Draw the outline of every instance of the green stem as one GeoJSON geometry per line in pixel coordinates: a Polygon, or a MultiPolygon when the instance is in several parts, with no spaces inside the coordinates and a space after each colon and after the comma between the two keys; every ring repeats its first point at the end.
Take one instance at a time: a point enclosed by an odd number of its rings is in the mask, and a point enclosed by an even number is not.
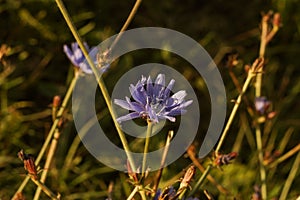
{"type": "MultiPolygon", "coordinates": [[[[266,171],[263,162],[263,151],[261,133],[261,127],[259,124],[255,126],[257,149],[258,153],[258,157],[260,168],[260,177],[262,186],[261,187],[262,200],[266,200],[267,198],[266,174],[266,171]]],[[[263,16],[261,25],[262,27],[261,37],[259,55],[260,58],[264,58],[266,48],[267,44],[267,40],[266,40],[268,32],[268,15],[264,15],[266,16],[263,16]]],[[[256,77],[255,86],[255,97],[260,97],[261,95],[262,83],[263,67],[261,67],[258,71],[258,73],[256,77]]]]}
{"type": "MultiPolygon", "coordinates": [[[[238,108],[241,103],[242,97],[248,88],[253,77],[254,78],[256,74],[256,67],[257,63],[255,64],[253,64],[253,65],[248,73],[247,77],[244,84],[241,92],[238,97],[232,110],[230,116],[222,133],[219,141],[216,148],[215,153],[218,154],[222,145],[224,142],[230,127],[237,112],[238,108]]],[[[213,168],[212,165],[209,165],[203,173],[199,180],[197,182],[190,194],[192,196],[201,185],[209,173],[212,168],[213,168]]]]}
{"type": "Polygon", "coordinates": [[[45,185],[38,180],[35,180],[33,177],[32,180],[39,188],[41,188],[42,191],[53,200],[58,200],[60,199],[60,195],[56,195],[45,185]]]}
{"type": "Polygon", "coordinates": [[[129,162],[133,171],[136,172],[136,168],[131,154],[129,148],[125,135],[122,131],[117,121],[116,120],[116,115],[111,105],[111,100],[108,92],[102,79],[101,75],[98,74],[98,71],[94,63],[89,55],[87,50],[85,47],[81,38],[70,17],[62,1],[60,0],[56,0],[56,2],[68,26],[77,42],[83,53],[95,76],[98,84],[102,93],[109,111],[113,120],[114,124],[116,128],[121,141],[129,162]]]}
{"type": "Polygon", "coordinates": [[[265,167],[263,163],[264,162],[263,155],[262,143],[261,136],[261,130],[258,124],[256,127],[256,140],[258,153],[258,157],[260,166],[260,170],[261,184],[262,184],[261,189],[262,199],[265,200],[267,199],[267,195],[266,180],[266,172],[265,167]]]}
{"type": "Polygon", "coordinates": [[[236,114],[241,102],[242,98],[242,97],[248,88],[251,81],[254,76],[255,78],[255,75],[251,70],[248,74],[247,78],[244,84],[241,92],[238,97],[232,110],[229,118],[224,129],[215,151],[217,155],[226,137],[230,127],[236,114]]]}
{"type": "Polygon", "coordinates": [[[193,188],[189,195],[190,196],[192,196],[198,189],[202,184],[206,178],[213,166],[210,164],[203,173],[202,175],[193,188]]]}
{"type": "Polygon", "coordinates": [[[128,197],[127,200],[129,200],[133,199],[134,195],[138,192],[140,186],[135,186],[135,188],[134,189],[128,197]]]}
{"type": "MultiPolygon", "coordinates": [[[[57,115],[55,121],[54,121],[46,139],[36,159],[35,160],[35,165],[38,166],[50,142],[57,127],[59,121],[71,97],[71,95],[77,81],[78,77],[79,76],[75,75],[71,82],[61,106],[57,113],[57,115]]],[[[28,174],[25,179],[23,181],[14,195],[14,197],[15,197],[17,193],[21,193],[29,180],[30,176],[28,174]]]]}
{"type": "MultiPolygon", "coordinates": [[[[49,169],[54,156],[55,151],[58,143],[58,140],[60,136],[60,132],[57,128],[56,131],[52,139],[51,145],[50,145],[46,161],[44,167],[44,169],[49,169]]],[[[42,174],[41,175],[40,181],[41,183],[45,183],[46,178],[48,173],[48,170],[43,170],[42,174]]],[[[34,198],[32,199],[34,200],[38,200],[40,197],[41,192],[42,188],[40,187],[37,188],[34,198]]]]}
{"type": "Polygon", "coordinates": [[[297,174],[299,168],[300,162],[300,152],[299,152],[294,162],[287,179],[282,190],[279,200],[283,200],[287,199],[287,197],[288,193],[293,181],[295,178],[297,174]]]}
{"type": "Polygon", "coordinates": [[[147,156],[149,145],[151,134],[152,134],[153,122],[152,123],[149,119],[148,121],[147,131],[146,133],[145,144],[143,157],[142,170],[142,177],[144,176],[146,165],[147,156]]]}
{"type": "Polygon", "coordinates": [[[142,1],[143,0],[136,0],[135,4],[130,13],[126,21],[121,29],[119,33],[113,42],[110,48],[111,49],[113,49],[115,45],[116,45],[120,38],[122,34],[128,27],[136,13],[142,1]]]}
{"type": "Polygon", "coordinates": [[[171,140],[172,139],[174,135],[174,131],[172,130],[171,129],[168,133],[168,135],[166,141],[164,150],[161,161],[160,165],[160,169],[157,172],[156,177],[154,181],[154,183],[153,190],[155,194],[156,192],[161,178],[165,163],[166,159],[170,144],[171,140]]]}

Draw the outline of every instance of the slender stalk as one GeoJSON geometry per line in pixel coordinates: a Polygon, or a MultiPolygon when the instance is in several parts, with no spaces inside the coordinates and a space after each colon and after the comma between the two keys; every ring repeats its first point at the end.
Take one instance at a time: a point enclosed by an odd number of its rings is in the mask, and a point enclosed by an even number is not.
{"type": "Polygon", "coordinates": [[[282,190],[279,200],[283,200],[287,199],[287,196],[293,181],[295,178],[299,168],[300,162],[300,152],[299,152],[294,162],[287,179],[282,190]]]}
{"type": "Polygon", "coordinates": [[[241,92],[238,97],[232,110],[228,120],[222,134],[215,151],[217,152],[215,153],[219,153],[219,151],[226,137],[230,127],[236,114],[242,99],[243,94],[245,93],[248,88],[249,85],[252,79],[256,75],[254,71],[251,71],[254,69],[251,69],[248,73],[248,75],[246,80],[244,84],[241,92]]]}
{"type": "Polygon", "coordinates": [[[127,200],[129,200],[133,199],[134,195],[138,192],[139,188],[139,186],[135,186],[135,188],[134,189],[128,197],[127,200]]]}
{"type": "Polygon", "coordinates": [[[164,168],[165,162],[169,148],[171,140],[172,139],[174,134],[173,130],[172,130],[168,132],[167,140],[166,141],[164,150],[161,161],[160,165],[160,169],[158,171],[156,175],[155,181],[153,182],[155,182],[153,188],[154,194],[155,194],[159,184],[161,178],[162,172],[164,168]]]}
{"type": "Polygon", "coordinates": [[[206,178],[210,171],[213,167],[211,164],[209,165],[208,166],[200,178],[194,186],[192,190],[189,195],[190,196],[192,196],[198,189],[202,184],[206,178]]]}
{"type": "Polygon", "coordinates": [[[122,33],[126,30],[133,19],[142,1],[143,0],[136,0],[135,4],[130,13],[126,21],[121,29],[119,33],[113,42],[110,48],[111,49],[115,48],[114,47],[117,43],[122,35],[122,33]]]}
{"type": "Polygon", "coordinates": [[[269,167],[271,168],[276,166],[280,163],[291,157],[291,156],[300,151],[300,144],[297,145],[289,151],[280,157],[272,163],[271,163],[269,167]]]}
{"type": "Polygon", "coordinates": [[[140,190],[139,193],[141,197],[142,200],[147,200],[146,195],[144,190],[140,190]]]}
{"type": "Polygon", "coordinates": [[[56,0],[56,2],[68,26],[77,42],[83,53],[95,76],[107,106],[113,120],[114,124],[116,128],[126,154],[131,166],[133,171],[136,172],[136,168],[130,151],[129,148],[125,135],[122,131],[117,121],[116,120],[116,115],[111,105],[111,100],[108,92],[102,79],[101,75],[98,74],[98,71],[94,63],[91,59],[86,48],[85,47],[81,38],[70,17],[62,1],[60,0],[56,0]]]}
{"type": "Polygon", "coordinates": [[[148,126],[147,124],[147,129],[145,141],[145,144],[143,156],[142,171],[142,177],[144,176],[146,167],[147,155],[149,146],[150,138],[152,133],[153,125],[153,121],[152,123],[149,119],[147,122],[148,126]]]}
{"type": "MultiPolygon", "coordinates": [[[[36,159],[35,160],[35,165],[38,166],[50,142],[57,127],[59,121],[71,97],[71,95],[77,81],[78,77],[79,76],[75,75],[71,82],[64,99],[60,108],[57,113],[57,116],[55,120],[52,125],[52,126],[44,143],[36,159]]],[[[23,181],[14,195],[13,198],[19,193],[21,193],[28,182],[30,177],[28,174],[23,181]]]]}
{"type": "Polygon", "coordinates": [[[127,200],[131,200],[134,199],[134,196],[138,191],[140,195],[142,200],[147,200],[145,193],[142,189],[141,191],[142,187],[141,185],[136,185],[134,189],[128,197],[127,200]]]}
{"type": "MultiPolygon", "coordinates": [[[[259,58],[264,58],[266,46],[267,44],[266,38],[268,33],[268,25],[269,15],[267,14],[263,16],[261,25],[262,25],[261,39],[259,53],[259,58]]],[[[262,76],[263,68],[260,68],[256,77],[255,90],[255,95],[256,97],[260,97],[261,96],[261,92],[262,76]]]]}
{"type": "Polygon", "coordinates": [[[265,166],[263,164],[264,161],[263,156],[262,142],[261,137],[261,130],[258,123],[256,130],[256,139],[258,154],[259,163],[260,167],[259,168],[260,172],[261,184],[261,189],[262,199],[265,200],[267,199],[267,195],[266,178],[266,173],[265,166]]]}
{"type": "Polygon", "coordinates": [[[182,200],[183,199],[185,194],[187,190],[187,187],[183,188],[183,189],[178,198],[178,200],[182,200]]]}
{"type": "Polygon", "coordinates": [[[38,180],[35,180],[34,178],[30,179],[40,188],[44,191],[43,192],[53,200],[58,200],[60,199],[60,195],[58,195],[60,194],[56,195],[45,185],[38,180]]]}
{"type": "MultiPolygon", "coordinates": [[[[44,169],[41,175],[40,181],[41,183],[45,183],[46,178],[48,173],[48,169],[50,168],[50,165],[53,159],[54,155],[57,145],[60,134],[59,130],[57,128],[56,131],[53,137],[49,150],[46,161],[44,167],[44,169]]],[[[42,189],[43,188],[39,187],[37,189],[33,200],[38,200],[41,193],[42,189]]]]}
{"type": "MultiPolygon", "coordinates": [[[[267,194],[266,175],[266,171],[265,167],[263,163],[263,154],[262,137],[261,130],[262,128],[259,124],[255,127],[257,147],[259,164],[260,166],[260,177],[262,186],[261,187],[262,200],[266,200],[267,198],[267,194]]],[[[268,22],[270,18],[270,13],[266,14],[262,17],[261,27],[262,26],[261,38],[259,54],[259,58],[264,58],[266,49],[266,47],[271,38],[269,40],[268,38],[269,34],[268,33],[268,29],[269,27],[268,22]]],[[[262,85],[263,67],[258,70],[258,72],[255,84],[255,97],[260,97],[262,94],[261,89],[262,91],[262,85]]],[[[271,37],[275,36],[272,31],[272,33],[273,34],[271,37]]]]}
{"type": "MultiPolygon", "coordinates": [[[[192,161],[195,166],[203,173],[204,173],[205,169],[203,165],[199,162],[198,157],[197,159],[195,153],[188,149],[187,152],[187,153],[189,157],[192,161]]],[[[216,181],[214,177],[213,177],[209,174],[208,173],[207,178],[221,193],[222,193],[226,195],[229,195],[230,193],[229,191],[216,181]]]]}
{"type": "MultiPolygon", "coordinates": [[[[222,145],[224,142],[230,127],[237,112],[237,110],[241,102],[243,96],[249,86],[252,79],[253,78],[256,76],[257,72],[261,67],[264,61],[263,59],[258,59],[256,60],[255,60],[251,67],[249,71],[246,79],[242,88],[242,90],[238,97],[232,110],[228,120],[219,140],[216,148],[215,153],[218,154],[222,145]]],[[[211,164],[210,164],[206,169],[200,178],[197,182],[190,194],[191,195],[193,195],[200,186],[207,176],[212,168],[213,168],[211,164]]]]}

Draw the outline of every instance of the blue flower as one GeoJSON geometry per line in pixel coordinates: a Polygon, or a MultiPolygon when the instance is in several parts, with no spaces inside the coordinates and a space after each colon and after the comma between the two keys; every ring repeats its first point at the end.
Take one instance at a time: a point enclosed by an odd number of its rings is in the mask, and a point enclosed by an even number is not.
{"type": "Polygon", "coordinates": [[[266,97],[262,96],[263,97],[259,97],[255,98],[255,108],[258,113],[262,115],[265,114],[271,103],[272,102],[268,101],[266,97]]]}
{"type": "Polygon", "coordinates": [[[156,193],[155,192],[154,200],[167,199],[171,199],[175,198],[176,194],[176,190],[173,187],[173,186],[166,188],[162,191],[161,189],[158,189],[156,193]]]}
{"type": "Polygon", "coordinates": [[[125,97],[126,100],[115,99],[114,103],[125,109],[129,110],[131,112],[124,116],[119,117],[117,120],[119,123],[136,118],[140,118],[147,119],[155,123],[159,123],[159,120],[167,119],[173,122],[176,120],[175,116],[183,114],[186,112],[185,108],[190,105],[193,101],[191,100],[185,101],[186,91],[181,90],[171,96],[171,91],[176,81],[172,79],[169,84],[165,86],[165,74],[159,74],[153,84],[151,77],[149,76],[147,80],[143,75],[136,85],[131,84],[129,88],[133,101],[129,97],[125,97]]]}
{"type": "MultiPolygon", "coordinates": [[[[66,45],[63,46],[63,49],[67,56],[74,66],[75,66],[81,69],[84,73],[88,74],[92,74],[93,72],[89,65],[85,62],[85,57],[82,51],[76,42],[71,44],[71,49],[66,45]]],[[[87,44],[85,42],[84,44],[85,46],[88,51],[91,51],[87,44]]]]}
{"type": "MultiPolygon", "coordinates": [[[[166,188],[162,191],[161,189],[158,189],[153,199],[154,200],[171,199],[178,200],[177,196],[179,196],[179,195],[173,187],[174,186],[171,186],[166,188]]],[[[182,200],[199,200],[198,198],[194,197],[190,197],[186,198],[182,198],[182,200]]]]}

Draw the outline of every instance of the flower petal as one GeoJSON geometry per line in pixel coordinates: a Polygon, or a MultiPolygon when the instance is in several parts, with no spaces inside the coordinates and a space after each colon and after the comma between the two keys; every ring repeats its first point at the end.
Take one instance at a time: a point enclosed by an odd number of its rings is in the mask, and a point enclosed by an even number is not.
{"type": "Polygon", "coordinates": [[[114,103],[125,109],[130,110],[131,110],[131,106],[130,105],[127,101],[119,99],[114,99],[114,103]]]}
{"type": "Polygon", "coordinates": [[[165,90],[164,95],[165,97],[169,97],[170,93],[171,92],[173,87],[175,83],[175,81],[173,78],[169,83],[165,90]]]}
{"type": "Polygon", "coordinates": [[[140,117],[139,113],[135,112],[131,112],[133,113],[130,113],[126,115],[120,117],[116,119],[118,123],[120,123],[124,121],[126,121],[140,117]]]}

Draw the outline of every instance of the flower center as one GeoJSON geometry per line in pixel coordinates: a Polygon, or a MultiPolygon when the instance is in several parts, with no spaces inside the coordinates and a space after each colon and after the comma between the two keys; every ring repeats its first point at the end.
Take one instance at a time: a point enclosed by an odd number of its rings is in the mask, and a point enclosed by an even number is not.
{"type": "Polygon", "coordinates": [[[151,100],[150,104],[151,108],[156,112],[154,113],[158,113],[157,114],[163,111],[165,107],[164,102],[164,100],[160,98],[156,97],[154,98],[150,98],[151,100]]]}

